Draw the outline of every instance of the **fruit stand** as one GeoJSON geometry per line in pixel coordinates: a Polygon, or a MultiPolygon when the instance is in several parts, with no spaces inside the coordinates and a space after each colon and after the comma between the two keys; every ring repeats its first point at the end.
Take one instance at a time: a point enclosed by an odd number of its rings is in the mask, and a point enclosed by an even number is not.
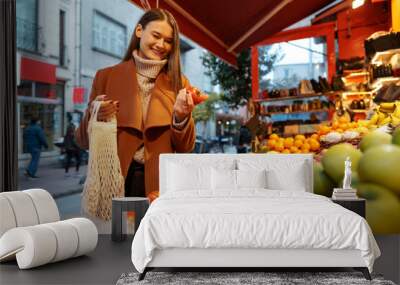
{"type": "MultiPolygon", "coordinates": [[[[311,88],[307,88],[308,82],[300,81],[297,90],[284,91],[280,90],[259,90],[256,52],[258,45],[253,47],[253,100],[259,104],[260,115],[270,117],[273,123],[263,136],[257,136],[253,144],[253,152],[267,154],[275,153],[287,154],[310,153],[314,154],[314,192],[331,198],[333,189],[342,186],[345,159],[349,157],[352,163],[352,187],[357,189],[357,195],[367,200],[367,219],[374,233],[381,234],[400,233],[400,71],[400,32],[373,31],[370,35],[364,37],[363,50],[364,57],[349,61],[343,60],[337,67],[336,74],[332,73],[332,60],[329,56],[330,33],[327,28],[326,33],[328,49],[328,82],[322,78],[316,79],[318,86],[313,83],[311,88]],[[289,121],[299,113],[327,113],[319,116],[321,122],[310,124],[303,121],[294,126],[279,128],[279,120],[275,117],[286,115],[282,120],[289,121]],[[312,89],[313,93],[305,95],[304,90],[312,89]],[[321,102],[312,105],[312,101],[317,99],[321,102]],[[301,102],[298,107],[295,102],[301,102]],[[281,109],[273,105],[279,105],[281,109]]],[[[261,42],[259,45],[291,40],[311,35],[307,32],[315,30],[311,27],[297,29],[297,33],[289,30],[276,34],[261,42]]],[[[352,46],[338,48],[348,51],[352,46]]]]}

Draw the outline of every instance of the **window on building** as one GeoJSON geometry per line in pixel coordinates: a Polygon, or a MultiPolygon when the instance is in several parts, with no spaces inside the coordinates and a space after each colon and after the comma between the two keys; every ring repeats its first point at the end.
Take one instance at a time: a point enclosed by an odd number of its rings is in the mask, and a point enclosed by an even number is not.
{"type": "Polygon", "coordinates": [[[56,139],[60,138],[62,134],[63,124],[63,115],[64,87],[65,83],[57,81],[56,85],[45,83],[26,80],[21,80],[21,81],[17,88],[19,121],[20,126],[18,135],[19,147],[19,153],[27,153],[26,144],[23,137],[24,128],[25,129],[33,117],[38,118],[40,122],[39,123],[44,130],[49,147],[48,151],[54,150],[53,143],[56,139]]]}
{"type": "Polygon", "coordinates": [[[49,148],[47,151],[50,151],[54,149],[54,145],[53,143],[55,139],[61,136],[61,106],[53,104],[45,104],[29,102],[20,102],[20,129],[22,132],[20,136],[22,140],[22,152],[27,154],[27,142],[23,138],[22,134],[25,129],[29,125],[31,118],[39,118],[38,124],[43,128],[45,135],[49,148]]]}
{"type": "Polygon", "coordinates": [[[33,81],[21,80],[20,84],[17,88],[17,92],[18,96],[32,97],[33,95],[33,81]]]}
{"type": "Polygon", "coordinates": [[[38,48],[38,37],[39,31],[37,15],[37,0],[17,0],[16,3],[16,16],[17,20],[16,31],[16,38],[17,48],[26,50],[34,52],[37,52],[38,48]]]}
{"type": "Polygon", "coordinates": [[[67,62],[66,61],[66,54],[65,35],[65,11],[61,10],[60,9],[59,18],[59,65],[62,66],[66,66],[67,62]]]}
{"type": "Polygon", "coordinates": [[[93,20],[92,45],[95,50],[106,53],[119,58],[123,57],[125,51],[126,45],[127,30],[125,26],[110,18],[95,10],[93,20]]]}
{"type": "Polygon", "coordinates": [[[17,87],[17,92],[18,96],[29,97],[39,98],[46,99],[59,99],[63,100],[63,95],[65,94],[61,94],[56,92],[56,86],[51,84],[39,82],[35,82],[27,80],[21,80],[20,84],[17,87]]]}
{"type": "Polygon", "coordinates": [[[37,82],[36,83],[35,97],[49,99],[56,99],[56,97],[55,86],[50,84],[37,82]]]}

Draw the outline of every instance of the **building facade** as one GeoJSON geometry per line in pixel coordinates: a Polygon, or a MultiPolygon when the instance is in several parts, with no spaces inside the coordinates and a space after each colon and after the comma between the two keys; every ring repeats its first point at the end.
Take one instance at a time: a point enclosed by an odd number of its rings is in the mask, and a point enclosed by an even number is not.
{"type": "Polygon", "coordinates": [[[66,99],[75,85],[74,76],[75,63],[74,58],[74,48],[76,41],[74,25],[76,18],[76,4],[74,0],[16,0],[17,31],[16,35],[17,41],[17,109],[19,130],[18,135],[19,163],[20,167],[25,166],[29,158],[26,147],[26,143],[23,139],[23,131],[32,118],[37,118],[44,131],[49,147],[42,155],[42,161],[52,161],[59,151],[53,144],[54,140],[62,136],[65,123],[65,109],[70,107],[66,99]]]}

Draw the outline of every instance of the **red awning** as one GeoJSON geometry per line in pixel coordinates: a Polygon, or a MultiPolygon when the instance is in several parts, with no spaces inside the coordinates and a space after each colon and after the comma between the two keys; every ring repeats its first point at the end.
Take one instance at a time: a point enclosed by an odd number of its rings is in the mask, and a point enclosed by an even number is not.
{"type": "MultiPolygon", "coordinates": [[[[271,35],[280,31],[319,10],[333,1],[329,0],[252,0],[248,1],[238,0],[221,1],[211,0],[194,1],[182,0],[147,0],[152,7],[156,7],[156,2],[159,2],[159,7],[166,9],[172,13],[176,19],[183,34],[226,61],[232,64],[236,64],[236,54],[271,35]]],[[[141,7],[141,0],[129,0],[141,7]]]]}
{"type": "Polygon", "coordinates": [[[51,64],[23,57],[22,56],[21,61],[21,79],[52,84],[56,84],[56,66],[51,64]]]}

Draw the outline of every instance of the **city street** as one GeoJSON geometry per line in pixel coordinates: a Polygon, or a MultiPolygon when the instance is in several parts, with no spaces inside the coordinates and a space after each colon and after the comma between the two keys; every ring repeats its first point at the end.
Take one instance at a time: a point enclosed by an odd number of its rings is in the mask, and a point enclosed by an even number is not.
{"type": "Polygon", "coordinates": [[[64,169],[53,165],[48,166],[40,166],[37,173],[39,177],[35,179],[27,177],[24,173],[24,169],[19,169],[19,177],[18,190],[24,190],[34,188],[41,188],[47,190],[55,199],[62,219],[77,216],[80,214],[80,198],[83,187],[83,184],[87,168],[87,164],[81,167],[78,175],[75,174],[75,170],[71,167],[70,172],[70,176],[66,177],[65,174],[64,169]]]}
{"type": "Polygon", "coordinates": [[[55,199],[55,200],[59,210],[61,220],[77,217],[81,216],[80,212],[81,198],[81,194],[79,193],[77,194],[68,195],[55,199]]]}

